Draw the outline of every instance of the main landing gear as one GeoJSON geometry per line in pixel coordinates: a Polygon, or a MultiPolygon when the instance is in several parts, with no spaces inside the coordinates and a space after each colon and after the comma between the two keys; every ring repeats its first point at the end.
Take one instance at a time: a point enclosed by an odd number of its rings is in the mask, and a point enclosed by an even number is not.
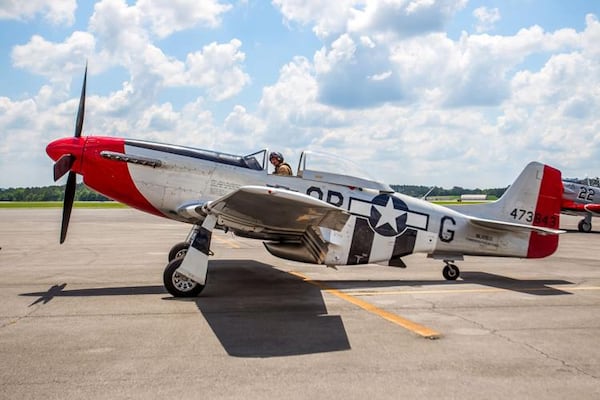
{"type": "Polygon", "coordinates": [[[591,214],[586,214],[585,218],[581,220],[578,224],[578,230],[581,232],[588,233],[591,231],[592,227],[592,218],[591,214]]]}
{"type": "Polygon", "coordinates": [[[195,297],[203,290],[205,285],[202,285],[189,278],[177,271],[177,270],[181,265],[183,261],[183,255],[182,257],[176,258],[169,262],[166,267],[163,274],[163,283],[168,292],[175,297],[195,297]]]}
{"type": "Polygon", "coordinates": [[[458,267],[454,264],[453,264],[452,260],[444,260],[445,265],[442,272],[443,275],[446,280],[456,280],[460,275],[460,271],[458,267]]]}
{"type": "Polygon", "coordinates": [[[213,254],[210,250],[210,244],[212,232],[216,219],[212,217],[206,219],[202,226],[198,225],[194,225],[185,241],[175,244],[169,252],[168,258],[169,262],[165,268],[163,275],[163,283],[168,292],[175,297],[196,297],[204,288],[206,284],[206,280],[208,264],[208,256],[213,254]]]}

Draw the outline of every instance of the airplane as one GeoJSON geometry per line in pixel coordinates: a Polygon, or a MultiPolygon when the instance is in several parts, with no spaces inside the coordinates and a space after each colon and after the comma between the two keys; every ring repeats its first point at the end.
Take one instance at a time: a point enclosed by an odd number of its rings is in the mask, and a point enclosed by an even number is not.
{"type": "Polygon", "coordinates": [[[47,153],[54,161],[54,180],[58,180],[68,172],[59,243],[65,241],[75,193],[76,176],[80,174],[88,187],[112,199],[147,213],[193,225],[188,237],[171,248],[163,275],[163,284],[173,297],[195,297],[205,288],[213,230],[218,229],[243,237],[262,240],[267,252],[284,259],[333,267],[340,265],[381,264],[405,268],[402,257],[414,253],[423,253],[444,263],[442,274],[446,280],[456,280],[461,272],[455,263],[467,256],[542,258],[552,255],[558,247],[562,189],[561,172],[553,167],[536,162],[529,163],[502,197],[495,202],[462,206],[459,211],[394,192],[388,185],[372,179],[355,164],[343,161],[340,157],[309,151],[301,153],[296,174],[290,177],[269,174],[267,148],[244,156],[156,142],[107,136],[82,136],[87,75],[86,65],[74,136],[57,139],[47,145],[47,153]]]}
{"type": "Polygon", "coordinates": [[[566,178],[562,180],[564,189],[562,204],[562,213],[568,215],[585,216],[578,224],[578,231],[588,233],[592,230],[592,216],[600,217],[600,181],[598,178],[590,179],[579,179],[575,178],[571,179],[566,178]]]}

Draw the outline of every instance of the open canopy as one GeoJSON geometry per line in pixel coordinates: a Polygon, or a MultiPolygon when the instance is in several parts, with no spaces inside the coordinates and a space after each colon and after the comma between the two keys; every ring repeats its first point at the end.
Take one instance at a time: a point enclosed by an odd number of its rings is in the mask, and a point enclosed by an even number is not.
{"type": "MultiPolygon", "coordinates": [[[[306,180],[310,180],[336,184],[367,189],[372,189],[385,192],[393,192],[389,185],[379,182],[372,177],[359,165],[336,155],[307,150],[301,153],[296,176],[306,180]]],[[[254,169],[261,165],[264,170],[268,169],[267,162],[268,149],[264,149],[243,157],[244,162],[254,169]]]]}
{"type": "Polygon", "coordinates": [[[310,151],[304,151],[301,156],[298,168],[298,175],[304,179],[344,185],[369,189],[373,189],[386,192],[394,192],[388,185],[380,182],[371,177],[362,167],[355,163],[335,155],[310,151]]]}

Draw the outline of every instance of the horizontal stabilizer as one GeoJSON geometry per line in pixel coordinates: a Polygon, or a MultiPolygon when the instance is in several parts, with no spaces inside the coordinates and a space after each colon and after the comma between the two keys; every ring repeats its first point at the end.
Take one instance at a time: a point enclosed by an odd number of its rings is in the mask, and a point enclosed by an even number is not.
{"type": "Polygon", "coordinates": [[[563,230],[556,229],[539,226],[527,225],[515,223],[500,221],[484,219],[480,218],[470,217],[469,221],[474,225],[488,229],[496,230],[501,231],[524,232],[536,232],[543,235],[556,235],[561,234],[566,232],[563,230]]]}

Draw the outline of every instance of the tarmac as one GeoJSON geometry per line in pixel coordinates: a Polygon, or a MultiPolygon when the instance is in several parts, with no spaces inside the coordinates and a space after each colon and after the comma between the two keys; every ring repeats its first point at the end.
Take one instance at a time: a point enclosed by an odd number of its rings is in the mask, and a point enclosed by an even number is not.
{"type": "Polygon", "coordinates": [[[190,226],[127,209],[74,209],[66,243],[58,245],[61,209],[0,209],[0,399],[114,399],[195,398],[220,399],[396,399],[400,398],[487,399],[600,399],[600,220],[595,219],[594,233],[577,233],[577,217],[561,216],[561,227],[569,232],[561,235],[559,249],[552,257],[536,260],[471,257],[457,263],[462,273],[458,281],[445,281],[441,274],[443,263],[419,254],[405,257],[406,269],[372,265],[329,268],[277,259],[266,252],[261,242],[218,232],[214,235],[207,287],[197,299],[173,299],[162,286],[162,275],[170,246],[185,239],[190,226]]]}

